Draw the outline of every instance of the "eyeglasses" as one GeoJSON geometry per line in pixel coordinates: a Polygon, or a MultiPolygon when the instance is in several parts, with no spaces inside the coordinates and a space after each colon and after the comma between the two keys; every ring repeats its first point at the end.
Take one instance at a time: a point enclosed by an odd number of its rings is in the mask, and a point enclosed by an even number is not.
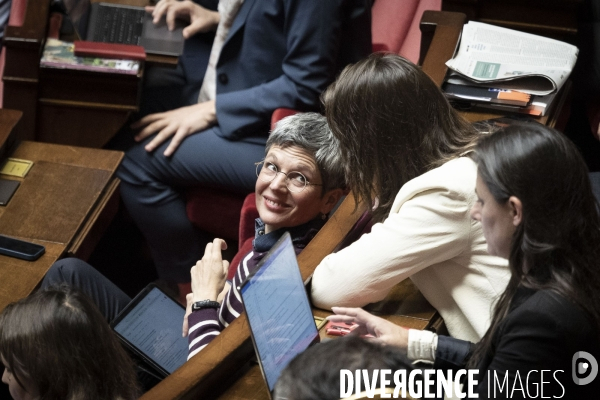
{"type": "Polygon", "coordinates": [[[256,173],[258,178],[265,182],[269,183],[274,180],[278,173],[283,173],[286,177],[285,182],[286,186],[291,192],[298,193],[303,191],[308,186],[322,186],[322,184],[310,183],[302,173],[295,171],[287,172],[279,171],[277,166],[270,162],[263,161],[255,163],[256,173]]]}

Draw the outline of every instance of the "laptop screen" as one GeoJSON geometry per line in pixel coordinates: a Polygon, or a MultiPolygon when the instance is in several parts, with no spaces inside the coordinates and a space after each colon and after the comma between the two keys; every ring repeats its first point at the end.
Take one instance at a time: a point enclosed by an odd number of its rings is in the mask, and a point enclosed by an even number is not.
{"type": "Polygon", "coordinates": [[[241,289],[242,298],[250,326],[254,344],[264,376],[271,393],[282,371],[295,356],[303,351],[318,337],[318,333],[298,265],[295,253],[289,233],[286,233],[263,259],[263,263],[256,273],[247,280],[241,289]]]}
{"type": "Polygon", "coordinates": [[[113,324],[113,329],[125,340],[138,351],[170,374],[183,364],[187,360],[188,350],[187,338],[181,336],[181,326],[185,312],[184,308],[156,287],[151,287],[148,291],[144,291],[130,303],[123,313],[119,315],[113,324]]]}

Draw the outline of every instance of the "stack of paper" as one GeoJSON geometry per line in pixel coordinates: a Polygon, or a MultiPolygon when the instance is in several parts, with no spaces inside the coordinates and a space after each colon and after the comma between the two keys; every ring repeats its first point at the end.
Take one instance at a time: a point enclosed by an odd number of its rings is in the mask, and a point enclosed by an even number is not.
{"type": "Polygon", "coordinates": [[[469,22],[463,29],[460,46],[455,57],[445,64],[453,71],[448,76],[443,87],[449,99],[468,102],[473,105],[540,116],[545,114],[551,106],[556,94],[564,84],[571,72],[577,59],[578,49],[569,44],[539,36],[476,22],[469,22]]]}

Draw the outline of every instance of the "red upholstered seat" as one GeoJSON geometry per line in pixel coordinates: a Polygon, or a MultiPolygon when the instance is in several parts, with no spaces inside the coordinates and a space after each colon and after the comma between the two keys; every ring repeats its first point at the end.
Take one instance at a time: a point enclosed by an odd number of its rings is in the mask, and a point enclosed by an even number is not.
{"type": "Polygon", "coordinates": [[[11,10],[9,19],[8,24],[10,26],[21,26],[23,25],[27,9],[27,4],[28,0],[12,0],[11,6],[11,10]]]}
{"type": "Polygon", "coordinates": [[[186,204],[186,208],[187,216],[193,224],[203,230],[209,232],[216,237],[237,241],[240,221],[240,211],[244,202],[245,196],[241,194],[219,189],[197,187],[188,192],[188,200],[186,204]]]}
{"type": "Polygon", "coordinates": [[[238,242],[241,248],[242,244],[249,238],[253,238],[255,234],[255,221],[259,216],[256,205],[256,197],[255,193],[250,193],[245,199],[243,205],[241,209],[240,218],[239,229],[238,242]]]}
{"type": "Polygon", "coordinates": [[[402,55],[417,64],[420,51],[420,40],[421,36],[419,26],[420,20],[424,10],[441,10],[441,0],[376,0],[372,7],[372,34],[373,52],[382,51],[396,53],[402,55]]]}

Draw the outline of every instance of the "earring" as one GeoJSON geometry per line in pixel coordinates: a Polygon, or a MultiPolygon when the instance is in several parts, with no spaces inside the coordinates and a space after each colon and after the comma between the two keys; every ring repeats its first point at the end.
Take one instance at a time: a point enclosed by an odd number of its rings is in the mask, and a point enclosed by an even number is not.
{"type": "Polygon", "coordinates": [[[327,218],[327,214],[323,213],[321,213],[321,218],[322,220],[326,220],[327,218]]]}

